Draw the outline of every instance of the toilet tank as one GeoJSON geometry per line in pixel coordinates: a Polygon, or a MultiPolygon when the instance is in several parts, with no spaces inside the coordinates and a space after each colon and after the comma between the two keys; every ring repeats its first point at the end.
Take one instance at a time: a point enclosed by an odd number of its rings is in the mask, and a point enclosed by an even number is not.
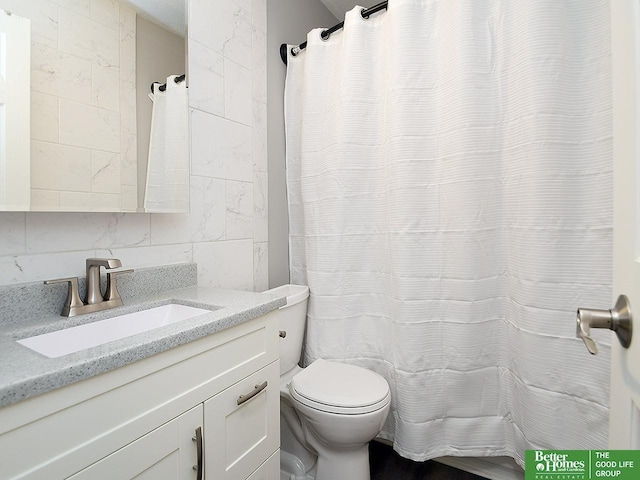
{"type": "Polygon", "coordinates": [[[296,366],[300,360],[302,350],[306,320],[309,289],[307,286],[295,285],[285,285],[263,292],[286,297],[287,304],[279,308],[279,330],[286,332],[286,336],[280,339],[280,375],[284,374],[296,366]]]}

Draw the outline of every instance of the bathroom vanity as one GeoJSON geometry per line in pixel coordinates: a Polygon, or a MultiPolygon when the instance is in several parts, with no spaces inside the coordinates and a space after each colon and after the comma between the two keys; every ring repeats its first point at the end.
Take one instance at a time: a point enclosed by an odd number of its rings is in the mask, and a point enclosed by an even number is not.
{"type": "MultiPolygon", "coordinates": [[[[16,338],[28,336],[27,330],[4,332],[0,341],[0,459],[2,478],[91,479],[228,479],[279,480],[279,380],[277,308],[284,304],[284,299],[254,293],[221,291],[191,287],[160,294],[143,302],[135,302],[123,309],[134,311],[165,302],[211,306],[214,310],[198,317],[86,350],[57,358],[46,358],[16,343],[16,338]]],[[[52,328],[44,319],[35,330],[46,331],[52,328]]]]}

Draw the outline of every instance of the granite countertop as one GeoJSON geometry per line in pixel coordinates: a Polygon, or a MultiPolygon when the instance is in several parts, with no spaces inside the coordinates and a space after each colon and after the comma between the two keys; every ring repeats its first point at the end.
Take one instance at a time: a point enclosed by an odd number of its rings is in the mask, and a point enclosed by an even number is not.
{"type": "Polygon", "coordinates": [[[185,288],[157,293],[141,299],[125,300],[124,306],[105,311],[69,318],[53,315],[47,315],[24,323],[0,325],[0,408],[34,396],[117,368],[217,332],[265,314],[286,304],[285,297],[270,294],[225,290],[193,286],[185,288]],[[16,342],[21,339],[145,309],[168,304],[174,303],[214,310],[209,313],[85,350],[55,358],[48,358],[16,342]]]}

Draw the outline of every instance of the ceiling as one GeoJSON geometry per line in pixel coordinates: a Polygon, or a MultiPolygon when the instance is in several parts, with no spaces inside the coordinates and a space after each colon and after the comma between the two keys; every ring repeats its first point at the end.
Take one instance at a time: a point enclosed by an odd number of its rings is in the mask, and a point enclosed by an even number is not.
{"type": "Polygon", "coordinates": [[[124,4],[128,4],[133,8],[141,15],[149,20],[166,28],[170,31],[182,37],[186,37],[187,26],[186,13],[186,0],[122,0],[124,4]]]}
{"type": "Polygon", "coordinates": [[[362,0],[358,2],[351,0],[320,0],[330,11],[337,18],[341,21],[344,19],[345,13],[353,8],[354,6],[359,5],[367,8],[380,3],[381,0],[362,0]]]}

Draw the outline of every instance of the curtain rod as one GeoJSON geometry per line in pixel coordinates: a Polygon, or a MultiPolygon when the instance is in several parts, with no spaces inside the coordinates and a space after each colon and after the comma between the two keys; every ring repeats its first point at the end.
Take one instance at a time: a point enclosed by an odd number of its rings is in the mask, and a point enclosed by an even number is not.
{"type": "MultiPolygon", "coordinates": [[[[174,80],[175,83],[180,83],[185,80],[186,76],[186,74],[182,74],[182,75],[175,77],[174,80]]],[[[158,90],[162,92],[166,91],[166,83],[159,85],[158,90]]],[[[154,92],[154,85],[160,82],[154,82],[155,83],[152,83],[150,88],[152,95],[154,92]]]]}
{"type": "MultiPolygon", "coordinates": [[[[360,11],[362,18],[367,19],[373,14],[388,8],[388,1],[385,1],[366,9],[360,11]]],[[[323,40],[327,40],[331,34],[343,28],[344,26],[344,21],[320,33],[323,40]]],[[[292,56],[295,56],[307,47],[307,43],[306,41],[295,47],[290,48],[292,56]]],[[[284,64],[287,65],[287,44],[282,44],[280,47],[280,55],[284,64]]]]}

